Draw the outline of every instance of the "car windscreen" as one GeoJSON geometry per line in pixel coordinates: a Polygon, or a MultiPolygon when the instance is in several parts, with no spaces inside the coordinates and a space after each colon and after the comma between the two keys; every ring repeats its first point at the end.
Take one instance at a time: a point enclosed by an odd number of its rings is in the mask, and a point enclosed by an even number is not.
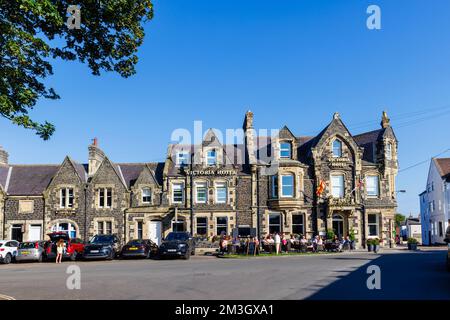
{"type": "Polygon", "coordinates": [[[35,243],[31,242],[23,242],[25,243],[21,243],[19,247],[19,249],[34,249],[35,247],[35,243]]]}
{"type": "Polygon", "coordinates": [[[113,242],[113,237],[111,236],[101,235],[99,236],[93,236],[95,237],[90,240],[90,243],[94,244],[98,244],[109,243],[113,242]]]}
{"type": "Polygon", "coordinates": [[[127,245],[132,246],[143,245],[144,243],[144,241],[142,240],[132,240],[128,242],[127,245]]]}
{"type": "Polygon", "coordinates": [[[166,239],[168,241],[185,241],[189,239],[189,238],[188,234],[184,233],[169,233],[169,234],[166,239]]]}

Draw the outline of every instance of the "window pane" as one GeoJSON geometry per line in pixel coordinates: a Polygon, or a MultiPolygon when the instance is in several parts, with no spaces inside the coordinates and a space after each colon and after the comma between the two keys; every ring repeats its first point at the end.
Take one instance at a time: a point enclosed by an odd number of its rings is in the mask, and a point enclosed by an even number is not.
{"type": "Polygon", "coordinates": [[[369,236],[376,236],[378,235],[377,230],[377,226],[375,225],[369,225],[369,236]]]}
{"type": "Polygon", "coordinates": [[[333,148],[332,152],[334,157],[341,157],[342,155],[342,142],[339,140],[335,140],[333,141],[332,150],[333,148]]]}
{"type": "Polygon", "coordinates": [[[378,176],[369,176],[366,178],[366,182],[367,194],[370,196],[378,196],[379,194],[378,185],[379,187],[378,176]]]}
{"type": "Polygon", "coordinates": [[[285,158],[291,158],[291,144],[289,143],[281,143],[280,146],[280,157],[285,158]]]}
{"type": "Polygon", "coordinates": [[[207,164],[210,165],[215,165],[216,163],[216,151],[214,150],[209,150],[207,153],[207,164]]]}
{"type": "Polygon", "coordinates": [[[206,184],[204,183],[200,183],[196,185],[197,203],[206,203],[207,201],[207,191],[206,184]]]}
{"type": "Polygon", "coordinates": [[[295,214],[297,215],[292,215],[292,232],[295,234],[304,234],[303,218],[303,214],[295,214]]]}
{"type": "Polygon", "coordinates": [[[172,185],[173,191],[173,202],[179,203],[183,202],[183,184],[178,183],[172,185]]]}
{"type": "Polygon", "coordinates": [[[197,232],[195,232],[199,235],[207,235],[207,218],[205,217],[198,217],[196,218],[197,224],[197,232]]]}
{"type": "Polygon", "coordinates": [[[216,233],[218,235],[225,234],[229,233],[227,231],[227,221],[228,221],[227,217],[217,217],[217,221],[216,226],[217,228],[216,233]]]}
{"type": "Polygon", "coordinates": [[[113,189],[109,188],[106,190],[107,194],[107,207],[112,207],[112,190],[113,189]]]}
{"type": "Polygon", "coordinates": [[[142,191],[142,202],[146,203],[150,203],[151,201],[151,190],[148,188],[144,188],[142,191]]]}
{"type": "Polygon", "coordinates": [[[68,202],[68,207],[71,208],[73,207],[74,199],[74,190],[72,189],[68,189],[68,195],[69,193],[68,202]]]}
{"type": "Polygon", "coordinates": [[[273,198],[277,198],[278,196],[278,176],[272,176],[272,196],[273,198]]]}
{"type": "Polygon", "coordinates": [[[371,224],[376,224],[377,222],[377,215],[373,214],[369,214],[368,217],[368,223],[371,224]]]}
{"type": "Polygon", "coordinates": [[[104,189],[100,189],[99,192],[99,205],[100,207],[104,207],[105,205],[105,200],[104,189]]]}
{"type": "Polygon", "coordinates": [[[289,176],[282,176],[282,196],[288,196],[292,197],[294,193],[294,179],[292,175],[287,175],[289,176]]]}
{"type": "Polygon", "coordinates": [[[98,222],[98,234],[104,234],[103,225],[105,224],[102,222],[98,222]]]}
{"type": "Polygon", "coordinates": [[[61,192],[60,207],[64,208],[65,206],[66,208],[66,189],[61,189],[61,192]]]}
{"type": "Polygon", "coordinates": [[[187,165],[189,162],[189,154],[185,152],[181,152],[177,154],[177,164],[180,165],[187,165]]]}
{"type": "Polygon", "coordinates": [[[344,197],[344,176],[342,175],[333,175],[335,176],[331,176],[332,192],[332,196],[335,197],[340,198],[344,197]]]}
{"type": "Polygon", "coordinates": [[[111,221],[107,221],[106,224],[106,234],[112,234],[112,223],[111,221]]]}
{"type": "Polygon", "coordinates": [[[226,184],[222,183],[216,185],[216,202],[219,203],[226,203],[227,199],[227,189],[226,184]]]}

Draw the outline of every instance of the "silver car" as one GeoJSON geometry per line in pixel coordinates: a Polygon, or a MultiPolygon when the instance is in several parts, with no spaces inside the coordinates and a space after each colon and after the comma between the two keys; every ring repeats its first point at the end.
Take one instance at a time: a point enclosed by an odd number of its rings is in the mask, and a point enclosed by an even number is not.
{"type": "Polygon", "coordinates": [[[29,241],[31,242],[26,242],[20,243],[19,247],[18,248],[18,252],[16,258],[16,262],[31,261],[35,261],[42,262],[45,258],[45,253],[46,241],[29,241]]]}

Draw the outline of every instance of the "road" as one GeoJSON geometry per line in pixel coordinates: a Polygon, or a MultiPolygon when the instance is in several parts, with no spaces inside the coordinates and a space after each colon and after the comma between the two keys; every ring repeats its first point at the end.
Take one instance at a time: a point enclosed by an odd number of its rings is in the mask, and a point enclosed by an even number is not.
{"type": "Polygon", "coordinates": [[[129,260],[77,262],[66,262],[60,265],[52,263],[36,263],[0,265],[0,294],[17,299],[174,299],[213,299],[217,300],[236,299],[365,299],[450,299],[450,273],[446,272],[444,263],[446,251],[440,250],[430,250],[412,253],[404,250],[387,251],[380,254],[357,252],[350,253],[295,256],[267,257],[244,259],[220,259],[213,257],[192,257],[190,261],[174,260],[129,260]],[[69,275],[66,271],[71,264],[79,265],[81,273],[81,290],[67,290],[66,282],[69,275]],[[368,265],[378,265],[381,271],[381,290],[369,290],[366,283],[368,278],[367,269],[368,265]]]}

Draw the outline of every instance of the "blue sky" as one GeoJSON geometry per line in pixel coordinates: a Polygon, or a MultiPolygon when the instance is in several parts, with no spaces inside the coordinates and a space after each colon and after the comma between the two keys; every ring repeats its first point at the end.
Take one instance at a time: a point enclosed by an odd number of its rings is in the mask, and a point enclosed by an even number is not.
{"type": "MultiPolygon", "coordinates": [[[[373,1],[355,0],[338,1],[314,0],[257,1],[155,0],[155,19],[146,25],[146,39],[140,50],[136,75],[126,80],[112,73],[96,77],[91,75],[87,67],[75,62],[56,62],[53,76],[46,81],[63,97],[57,101],[41,100],[31,114],[38,120],[48,120],[56,125],[57,131],[50,141],[44,142],[31,132],[14,126],[4,119],[0,119],[0,143],[9,152],[11,163],[60,163],[67,154],[79,161],[87,161],[87,147],[93,137],[98,137],[102,148],[114,162],[138,162],[163,160],[172,131],[177,128],[192,129],[194,120],[202,120],[205,126],[221,129],[241,127],[245,110],[250,109],[255,113],[256,128],[280,128],[285,124],[297,135],[314,135],[330,122],[333,112],[338,111],[353,134],[378,129],[382,109],[387,110],[399,141],[399,158],[402,169],[450,148],[448,125],[450,112],[437,115],[435,110],[427,121],[407,121],[417,119],[405,117],[413,112],[450,106],[450,2],[445,0],[420,0],[373,1]],[[366,9],[371,4],[379,5],[382,13],[382,30],[372,31],[366,28],[366,9]]],[[[428,168],[427,164],[399,173],[397,189],[406,189],[408,193],[399,195],[399,212],[418,214],[418,195],[424,188],[428,168]]]]}

